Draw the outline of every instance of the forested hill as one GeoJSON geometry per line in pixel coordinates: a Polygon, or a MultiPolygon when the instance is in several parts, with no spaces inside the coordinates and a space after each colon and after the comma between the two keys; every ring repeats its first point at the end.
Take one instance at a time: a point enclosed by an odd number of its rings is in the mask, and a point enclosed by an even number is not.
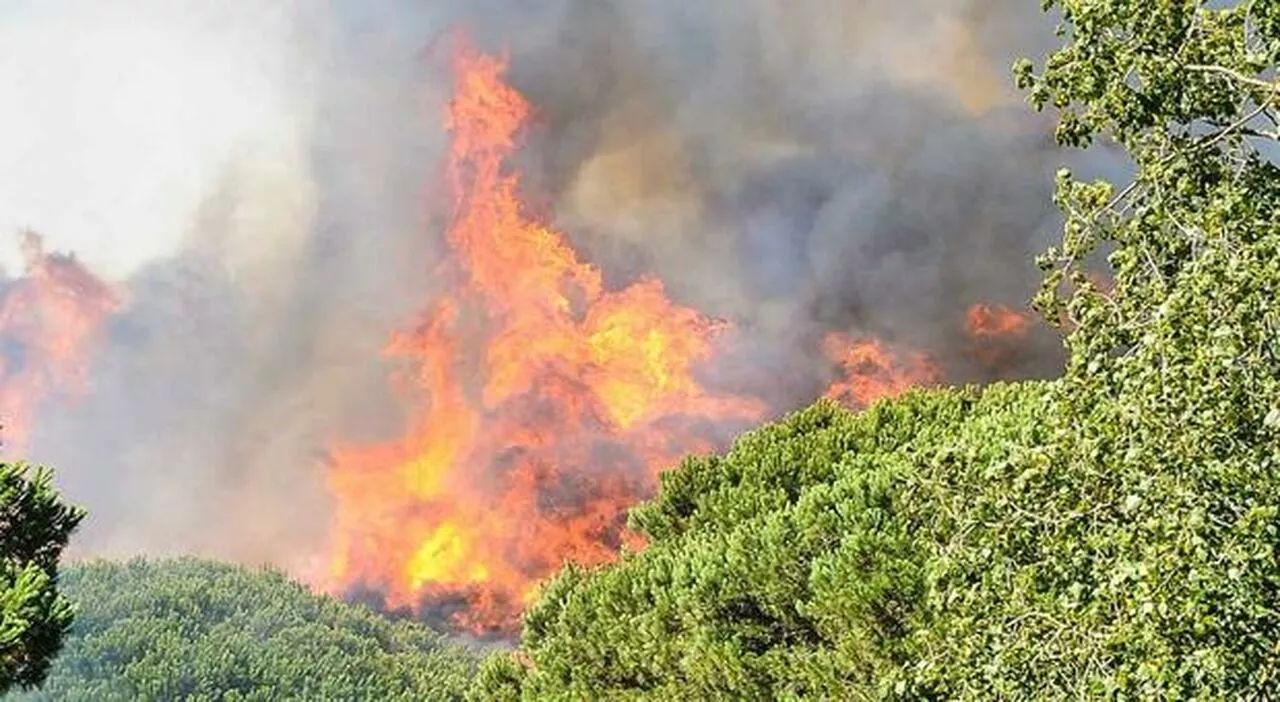
{"type": "Polygon", "coordinates": [[[102,562],[72,565],[63,572],[60,589],[81,608],[71,633],[45,684],[38,692],[8,695],[13,702],[44,700],[98,702],[148,700],[458,700],[472,675],[473,659],[469,651],[447,644],[438,634],[409,621],[392,621],[361,607],[318,596],[278,573],[188,559],[172,561],[102,562]]]}

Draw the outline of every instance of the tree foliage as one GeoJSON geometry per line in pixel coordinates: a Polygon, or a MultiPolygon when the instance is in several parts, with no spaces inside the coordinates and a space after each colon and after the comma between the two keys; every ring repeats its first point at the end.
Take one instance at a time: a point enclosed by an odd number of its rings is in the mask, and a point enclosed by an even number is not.
{"type": "Polygon", "coordinates": [[[0,622],[0,694],[14,687],[25,689],[39,685],[45,678],[51,661],[62,647],[64,637],[74,618],[74,607],[58,590],[58,562],[70,536],[83,518],[82,511],[63,502],[52,486],[50,472],[24,464],[0,464],[0,622]]]}
{"type": "Polygon", "coordinates": [[[527,615],[521,656],[497,656],[483,665],[472,698],[911,699],[1246,698],[1280,693],[1280,300],[1280,177],[1276,165],[1280,4],[1272,0],[1209,5],[1188,0],[1066,0],[1060,3],[1064,44],[1040,68],[1022,61],[1014,71],[1036,107],[1052,106],[1061,114],[1057,136],[1068,147],[1110,139],[1132,156],[1136,179],[1123,187],[1060,175],[1057,197],[1066,219],[1062,244],[1039,259],[1047,278],[1036,302],[1052,323],[1063,325],[1070,358],[1061,380],[913,393],[855,416],[823,403],[741,438],[727,455],[692,459],[664,476],[659,497],[633,512],[633,524],[649,536],[650,547],[609,568],[564,570],[527,615]],[[1101,251],[1114,281],[1106,290],[1086,275],[1085,264],[1101,251]]]}
{"type": "Polygon", "coordinates": [[[66,594],[82,607],[65,648],[40,691],[12,696],[16,700],[102,701],[123,700],[460,700],[474,668],[472,654],[443,641],[439,635],[416,623],[390,620],[367,609],[315,595],[276,572],[185,559],[172,561],[95,562],[68,567],[63,583],[66,594]]]}
{"type": "Polygon", "coordinates": [[[1274,73],[1280,61],[1280,2],[1256,0],[1229,4],[1162,0],[1150,3],[1112,1],[1062,2],[1067,47],[1051,56],[1039,75],[1025,62],[1015,70],[1036,106],[1054,105],[1061,113],[1058,135],[1063,144],[1084,145],[1093,137],[1107,138],[1124,147],[1135,165],[1135,179],[1123,188],[1060,176],[1058,201],[1067,218],[1062,246],[1040,258],[1047,278],[1037,301],[1051,319],[1068,321],[1069,364],[1059,386],[1056,419],[1078,453],[1064,465],[1081,492],[1124,502],[1127,521],[1097,525],[1088,534],[1113,551],[1083,590],[1095,635],[1079,677],[1098,687],[1155,696],[1230,697],[1279,690],[1280,632],[1277,514],[1280,502],[1280,309],[1280,170],[1276,166],[1280,88],[1274,73]],[[1096,250],[1107,251],[1115,287],[1100,291],[1080,272],[1085,259],[1096,250]]]}
{"type": "Polygon", "coordinates": [[[916,392],[856,415],[823,401],[774,425],[743,435],[727,455],[693,458],[664,476],[659,497],[633,512],[633,525],[650,536],[649,548],[595,573],[569,568],[550,584],[539,603],[527,614],[523,643],[530,667],[499,659],[486,662],[475,691],[475,698],[646,697],[657,699],[858,699],[929,691],[930,670],[920,668],[923,638],[943,609],[964,607],[1004,575],[1000,556],[1009,533],[986,530],[987,522],[1013,514],[1012,492],[990,486],[1015,480],[1015,447],[1030,442],[1047,396],[1043,385],[1029,384],[956,391],[916,392]]]}

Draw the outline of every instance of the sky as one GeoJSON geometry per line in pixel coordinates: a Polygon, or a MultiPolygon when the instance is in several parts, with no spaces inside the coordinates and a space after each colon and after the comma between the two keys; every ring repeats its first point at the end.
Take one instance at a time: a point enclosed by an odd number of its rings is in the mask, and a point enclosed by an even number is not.
{"type": "MultiPolygon", "coordinates": [[[[42,232],[53,249],[72,250],[104,276],[123,279],[145,262],[173,252],[180,245],[192,211],[206,193],[209,181],[230,155],[279,140],[281,130],[296,129],[301,111],[297,82],[301,79],[283,37],[294,28],[286,3],[250,3],[263,9],[251,11],[210,0],[167,2],[155,0],[7,0],[0,4],[0,103],[5,106],[0,126],[0,233],[26,227],[42,232]]],[[[0,262],[11,272],[19,259],[16,243],[0,238],[0,262]]]]}

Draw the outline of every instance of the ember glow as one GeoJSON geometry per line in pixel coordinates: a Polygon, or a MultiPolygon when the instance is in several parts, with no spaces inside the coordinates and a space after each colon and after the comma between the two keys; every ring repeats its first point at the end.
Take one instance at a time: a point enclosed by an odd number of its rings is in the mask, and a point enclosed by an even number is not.
{"type": "Polygon", "coordinates": [[[1010,366],[1013,358],[1020,352],[1021,342],[1031,332],[1031,315],[1002,306],[978,303],[970,307],[965,320],[965,332],[971,341],[970,354],[999,377],[1001,370],[1010,366]]]}
{"type": "Polygon", "coordinates": [[[926,355],[915,351],[896,349],[874,338],[853,338],[843,333],[832,333],[825,338],[824,348],[827,358],[839,366],[842,378],[831,385],[825,395],[852,407],[862,408],[882,398],[895,396],[913,387],[934,385],[941,381],[940,371],[926,355]]]}
{"type": "Polygon", "coordinates": [[[104,322],[119,305],[118,293],[69,255],[46,252],[41,238],[31,231],[21,234],[21,248],[25,262],[25,274],[0,293],[0,382],[0,416],[3,422],[3,441],[6,454],[20,457],[25,453],[35,413],[41,400],[57,396],[75,397],[86,391],[88,383],[88,366],[92,352],[99,340],[104,322]]]}
{"type": "Polygon", "coordinates": [[[654,490],[656,474],[689,452],[713,450],[706,426],[747,425],[764,417],[765,408],[757,400],[709,392],[695,378],[696,365],[711,358],[722,324],[667,299],[660,281],[648,277],[620,290],[606,290],[599,270],[579,259],[562,235],[527,215],[520,201],[520,179],[508,163],[530,109],[524,98],[504,82],[505,61],[462,48],[455,59],[455,94],[445,120],[453,138],[446,174],[455,208],[446,239],[453,253],[439,273],[456,282],[451,292],[430,304],[417,328],[396,336],[387,351],[414,369],[404,388],[417,410],[404,437],[388,445],[336,449],[329,483],[336,502],[331,573],[334,588],[371,587],[385,594],[388,605],[422,610],[453,608],[448,625],[480,633],[512,631],[540,581],[568,560],[593,565],[613,558],[624,541],[625,509],[654,490]]]}
{"type": "Polygon", "coordinates": [[[971,307],[966,317],[966,330],[970,337],[976,339],[984,339],[1022,337],[1028,333],[1031,320],[1027,315],[1003,306],[976,304],[971,307]]]}

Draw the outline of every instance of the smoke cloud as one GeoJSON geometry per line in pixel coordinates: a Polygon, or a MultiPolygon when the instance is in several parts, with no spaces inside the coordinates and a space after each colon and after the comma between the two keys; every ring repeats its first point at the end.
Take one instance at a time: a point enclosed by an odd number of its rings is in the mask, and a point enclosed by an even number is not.
{"type": "MultiPolygon", "coordinates": [[[[422,2],[406,0],[295,0],[264,10],[254,4],[147,0],[45,2],[0,9],[0,78],[26,71],[24,125],[0,141],[0,221],[32,226],[123,283],[128,299],[95,357],[92,393],[77,404],[48,406],[35,430],[34,458],[56,465],[66,491],[93,512],[76,544],[80,554],[191,553],[280,564],[306,575],[323,549],[327,520],[324,451],[335,443],[394,435],[401,411],[379,351],[390,331],[410,324],[433,290],[440,224],[433,188],[445,138],[438,118],[450,86],[432,51],[454,28],[511,57],[511,78],[538,111],[522,157],[530,206],[545,212],[617,284],[654,271],[679,301],[733,321],[741,332],[733,356],[710,370],[718,381],[757,395],[781,411],[813,399],[830,379],[817,342],[828,331],[870,334],[935,353],[953,381],[987,379],[991,371],[967,355],[963,311],[974,302],[1022,305],[1038,278],[1030,259],[1057,230],[1048,199],[1052,171],[1061,160],[1044,119],[1028,113],[1009,84],[1008,67],[1018,55],[1039,53],[1051,38],[1051,24],[1031,3],[952,0],[713,0],[709,2],[593,0],[422,2]]],[[[1057,341],[1041,333],[1003,371],[1022,376],[1055,372],[1057,341]]]]}
{"type": "MultiPolygon", "coordinates": [[[[622,277],[657,269],[677,298],[742,324],[753,336],[751,368],[770,367],[771,387],[759,390],[783,405],[804,402],[820,389],[813,339],[832,329],[860,331],[941,353],[951,380],[988,379],[962,352],[964,309],[978,300],[1021,306],[1039,279],[1030,259],[1058,229],[1047,195],[1052,172],[1063,156],[1052,146],[1047,121],[1027,112],[1007,76],[1014,57],[1038,53],[1051,37],[1049,20],[1026,4],[969,2],[797,1],[609,3],[562,0],[552,10],[481,3],[453,21],[476,30],[486,44],[511,51],[514,83],[540,108],[539,127],[526,164],[562,227],[589,256],[622,277]],[[792,372],[780,384],[777,370],[792,372]]],[[[1009,371],[1022,376],[1056,370],[1056,340],[1041,334],[1009,371]]]]}

